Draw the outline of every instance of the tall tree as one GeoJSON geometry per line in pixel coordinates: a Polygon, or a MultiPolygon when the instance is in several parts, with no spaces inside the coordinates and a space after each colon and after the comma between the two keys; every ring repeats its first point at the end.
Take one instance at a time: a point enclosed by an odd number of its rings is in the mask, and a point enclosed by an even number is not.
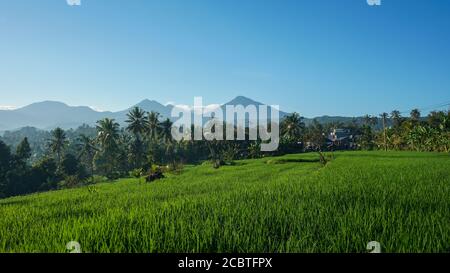
{"type": "Polygon", "coordinates": [[[130,155],[133,167],[137,168],[142,166],[144,163],[145,153],[145,149],[143,143],[142,136],[147,129],[149,123],[145,115],[145,111],[138,107],[134,107],[127,115],[128,119],[125,121],[129,124],[126,129],[134,135],[134,139],[131,145],[131,155],[130,155]]]}
{"type": "Polygon", "coordinates": [[[95,140],[83,134],[81,134],[78,138],[77,148],[79,149],[78,159],[83,159],[82,161],[84,162],[88,169],[91,175],[91,178],[93,178],[94,172],[94,158],[95,154],[98,150],[95,144],[95,140]]]}
{"type": "Polygon", "coordinates": [[[147,123],[148,125],[147,130],[147,134],[152,142],[153,141],[154,141],[159,138],[158,137],[161,130],[161,127],[159,119],[160,115],[159,113],[153,111],[149,113],[147,117],[147,123]]]}
{"type": "Polygon", "coordinates": [[[97,123],[97,127],[96,127],[98,132],[97,139],[100,144],[102,148],[111,150],[115,148],[117,144],[117,140],[119,136],[119,125],[114,119],[104,118],[106,119],[99,120],[97,123]]]}
{"type": "Polygon", "coordinates": [[[119,125],[114,119],[104,118],[106,119],[99,120],[96,127],[98,132],[97,141],[100,145],[100,150],[96,156],[98,160],[100,168],[104,171],[105,175],[112,179],[115,169],[117,165],[117,158],[116,156],[118,152],[119,126],[119,125]]]}
{"type": "Polygon", "coordinates": [[[410,113],[410,118],[413,123],[416,124],[419,122],[421,115],[420,111],[418,110],[420,109],[413,109],[410,113]]]}
{"type": "Polygon", "coordinates": [[[26,162],[31,156],[31,148],[27,137],[25,137],[19,144],[17,147],[16,152],[16,156],[17,156],[19,160],[26,162]]]}
{"type": "Polygon", "coordinates": [[[68,141],[64,130],[59,127],[58,127],[52,131],[51,132],[51,138],[48,143],[48,147],[49,147],[51,152],[55,154],[56,154],[56,158],[58,166],[59,168],[61,165],[62,155],[68,143],[68,141]]]}
{"type": "Polygon", "coordinates": [[[380,116],[382,120],[383,132],[383,137],[384,149],[386,152],[388,148],[387,145],[387,138],[386,125],[388,114],[385,112],[383,112],[380,116]]]}
{"type": "Polygon", "coordinates": [[[393,125],[396,130],[398,130],[401,125],[402,121],[402,117],[400,111],[396,110],[393,110],[390,116],[393,122],[393,125]]]}
{"type": "Polygon", "coordinates": [[[171,132],[172,124],[173,124],[169,118],[167,118],[167,119],[160,123],[160,135],[164,143],[172,143],[173,140],[171,132]]]}
{"type": "Polygon", "coordinates": [[[4,142],[0,140],[0,198],[7,196],[9,194],[7,189],[9,180],[8,179],[8,172],[11,168],[12,161],[12,157],[9,146],[7,146],[4,142]]]}
{"type": "Polygon", "coordinates": [[[129,125],[125,128],[130,132],[134,134],[134,135],[141,136],[148,126],[148,120],[147,120],[145,115],[145,111],[138,107],[134,107],[128,114],[127,112],[127,118],[126,122],[129,125]]]}
{"type": "Polygon", "coordinates": [[[440,111],[434,111],[430,112],[427,118],[427,121],[430,126],[434,128],[439,128],[442,123],[446,118],[446,116],[444,112],[440,111]]]}
{"type": "Polygon", "coordinates": [[[371,127],[377,124],[377,118],[375,117],[373,117],[369,115],[365,115],[363,119],[364,120],[364,124],[370,127],[371,127]]]}
{"type": "Polygon", "coordinates": [[[293,141],[297,142],[301,138],[301,134],[305,127],[305,125],[303,121],[302,122],[302,117],[297,113],[293,113],[293,114],[286,116],[281,123],[281,127],[282,137],[292,142],[293,141]]]}
{"type": "Polygon", "coordinates": [[[325,131],[323,125],[320,123],[315,119],[314,119],[312,124],[309,127],[305,136],[306,141],[308,141],[310,146],[316,151],[319,153],[322,164],[326,164],[327,160],[322,152],[322,150],[326,143],[325,131]]]}

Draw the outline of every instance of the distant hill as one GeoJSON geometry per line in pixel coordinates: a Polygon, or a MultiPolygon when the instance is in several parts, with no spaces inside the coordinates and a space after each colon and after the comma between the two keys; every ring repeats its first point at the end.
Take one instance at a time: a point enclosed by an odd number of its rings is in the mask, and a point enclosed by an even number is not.
{"type": "MultiPolygon", "coordinates": [[[[21,108],[13,110],[0,110],[0,133],[7,131],[16,130],[25,127],[33,127],[44,130],[50,130],[56,127],[60,127],[64,129],[76,128],[84,124],[93,126],[99,120],[106,117],[116,119],[122,126],[127,118],[126,115],[132,107],[137,106],[148,112],[153,111],[160,113],[163,118],[169,118],[174,105],[164,105],[156,101],[146,99],[122,111],[114,112],[100,112],[86,106],[70,106],[62,102],[50,101],[37,102],[21,108]]],[[[225,110],[225,105],[241,105],[245,106],[252,105],[261,105],[264,104],[243,96],[238,96],[230,101],[221,105],[221,109],[225,110]]],[[[349,122],[354,118],[348,117],[335,117],[323,116],[315,118],[321,123],[338,122],[349,122]]],[[[289,114],[280,110],[280,119],[289,114]]],[[[305,117],[305,123],[308,124],[313,120],[305,117]]]]}
{"type": "MultiPolygon", "coordinates": [[[[222,105],[222,108],[225,112],[225,106],[228,105],[242,105],[245,107],[249,105],[254,105],[258,106],[260,105],[264,105],[264,103],[258,102],[246,97],[242,96],[237,96],[237,97],[226,103],[222,105]]],[[[283,112],[280,108],[279,110],[279,114],[280,118],[285,117],[289,113],[283,112]]],[[[268,113],[270,116],[270,109],[268,113]]]]}
{"type": "Polygon", "coordinates": [[[127,114],[132,108],[137,107],[141,108],[145,111],[150,112],[152,111],[157,112],[161,115],[162,118],[170,118],[171,111],[172,107],[170,106],[166,106],[156,101],[146,99],[124,110],[118,112],[112,113],[111,117],[116,119],[116,121],[122,124],[127,120],[127,114]]]}
{"type": "Polygon", "coordinates": [[[0,131],[13,130],[28,126],[35,127],[41,129],[51,129],[59,126],[66,129],[71,128],[76,128],[84,123],[89,124],[93,124],[98,120],[104,117],[111,116],[112,112],[98,112],[86,106],[69,106],[61,102],[49,101],[44,101],[42,102],[34,103],[19,109],[13,110],[4,110],[0,111],[0,124],[2,124],[0,131]]]}
{"type": "Polygon", "coordinates": [[[58,127],[66,129],[75,128],[83,124],[94,125],[99,120],[106,117],[115,119],[120,123],[124,123],[126,119],[126,114],[132,107],[136,106],[140,107],[146,111],[156,111],[160,113],[164,116],[170,115],[170,108],[167,107],[155,101],[145,100],[133,106],[122,111],[114,112],[102,112],[96,111],[89,107],[85,106],[70,106],[61,102],[49,101],[45,101],[31,104],[22,108],[11,110],[0,110],[0,133],[9,130],[14,130],[29,126],[45,130],[49,130],[58,127]]]}

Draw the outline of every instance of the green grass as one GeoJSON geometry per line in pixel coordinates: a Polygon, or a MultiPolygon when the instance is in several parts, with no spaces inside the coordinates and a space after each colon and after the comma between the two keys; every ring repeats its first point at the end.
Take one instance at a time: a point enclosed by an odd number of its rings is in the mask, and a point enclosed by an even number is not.
{"type": "Polygon", "coordinates": [[[318,163],[316,154],[303,154],[264,159],[239,161],[233,166],[225,166],[217,170],[207,165],[186,167],[182,173],[153,183],[147,183],[133,179],[123,179],[117,182],[100,184],[92,187],[50,192],[0,200],[0,252],[65,252],[66,243],[73,240],[80,242],[83,252],[367,252],[366,246],[369,241],[380,241],[383,252],[450,252],[450,156],[446,154],[399,152],[335,152],[335,160],[323,167],[318,163]]]}

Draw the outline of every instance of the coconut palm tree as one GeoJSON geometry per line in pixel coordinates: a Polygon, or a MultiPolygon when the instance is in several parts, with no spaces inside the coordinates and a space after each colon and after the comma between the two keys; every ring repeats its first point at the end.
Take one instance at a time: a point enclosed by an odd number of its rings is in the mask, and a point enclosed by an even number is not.
{"type": "Polygon", "coordinates": [[[96,127],[98,132],[97,137],[97,142],[101,145],[102,149],[107,150],[111,150],[115,149],[117,145],[117,141],[119,137],[119,125],[114,119],[104,118],[106,119],[99,120],[96,127]]]}
{"type": "Polygon", "coordinates": [[[56,154],[56,158],[58,166],[59,168],[61,165],[62,155],[65,148],[68,143],[68,141],[65,133],[64,130],[59,127],[58,127],[51,131],[51,138],[48,142],[48,146],[50,150],[53,154],[56,154]]]}
{"type": "Polygon", "coordinates": [[[153,141],[157,140],[158,137],[161,130],[161,125],[159,120],[160,114],[156,112],[150,111],[152,112],[148,113],[147,120],[147,134],[149,137],[151,141],[153,141]]]}
{"type": "Polygon", "coordinates": [[[393,125],[396,130],[401,126],[402,121],[402,117],[400,111],[396,110],[393,110],[390,115],[391,120],[393,121],[393,125]]]}
{"type": "Polygon", "coordinates": [[[96,140],[100,145],[100,150],[97,156],[102,159],[104,169],[107,175],[111,175],[113,172],[116,165],[117,160],[116,156],[118,152],[119,130],[119,124],[113,119],[106,118],[98,121],[96,126],[98,134],[96,140]]]}
{"type": "Polygon", "coordinates": [[[134,107],[127,115],[128,119],[127,118],[126,123],[128,123],[128,126],[126,128],[129,132],[133,133],[135,136],[139,135],[139,136],[143,134],[143,133],[146,129],[148,125],[148,123],[145,115],[145,111],[138,107],[134,107]]]}
{"type": "Polygon", "coordinates": [[[78,159],[85,158],[85,162],[88,166],[91,174],[91,178],[93,178],[94,172],[94,158],[95,154],[98,150],[95,144],[95,139],[89,137],[83,134],[81,134],[78,138],[78,144],[76,145],[79,151],[78,158],[78,159]]]}
{"type": "Polygon", "coordinates": [[[148,127],[148,121],[146,117],[145,111],[138,107],[134,107],[127,115],[128,119],[126,121],[129,125],[125,128],[134,135],[134,140],[131,145],[131,155],[133,164],[135,168],[143,166],[145,150],[144,145],[142,140],[142,136],[148,127]]]}
{"type": "Polygon", "coordinates": [[[420,111],[417,109],[413,109],[410,113],[410,118],[413,123],[416,124],[419,122],[421,115],[420,111]]]}
{"type": "Polygon", "coordinates": [[[302,117],[297,113],[292,114],[285,117],[281,124],[281,127],[282,137],[290,141],[299,141],[301,134],[305,127],[305,125],[302,121],[302,117]]]}
{"type": "Polygon", "coordinates": [[[167,118],[167,119],[160,123],[160,135],[164,143],[171,143],[173,139],[172,136],[171,132],[172,124],[173,124],[170,119],[167,118]]]}
{"type": "Polygon", "coordinates": [[[383,142],[385,151],[387,151],[388,147],[387,146],[387,140],[386,129],[386,125],[388,114],[385,112],[383,112],[380,116],[382,120],[383,132],[383,142]]]}

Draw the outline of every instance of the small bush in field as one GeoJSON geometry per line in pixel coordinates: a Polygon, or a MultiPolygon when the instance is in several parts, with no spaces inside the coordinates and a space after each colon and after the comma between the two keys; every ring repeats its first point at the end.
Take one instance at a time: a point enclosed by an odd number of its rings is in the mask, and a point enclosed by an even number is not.
{"type": "Polygon", "coordinates": [[[154,165],[153,165],[151,169],[149,174],[146,177],[146,182],[152,182],[156,180],[161,179],[165,177],[161,168],[161,167],[154,165]]]}
{"type": "Polygon", "coordinates": [[[63,188],[73,188],[84,185],[83,184],[83,180],[82,180],[76,175],[69,175],[71,176],[66,176],[64,180],[60,183],[60,187],[63,188]]]}
{"type": "Polygon", "coordinates": [[[175,163],[170,164],[166,166],[166,170],[171,173],[174,174],[181,174],[182,171],[184,167],[183,163],[179,162],[175,162],[175,163]]]}
{"type": "Polygon", "coordinates": [[[143,177],[144,171],[142,168],[138,168],[136,169],[132,169],[134,170],[130,171],[130,176],[136,178],[140,178],[142,175],[143,177]]]}

